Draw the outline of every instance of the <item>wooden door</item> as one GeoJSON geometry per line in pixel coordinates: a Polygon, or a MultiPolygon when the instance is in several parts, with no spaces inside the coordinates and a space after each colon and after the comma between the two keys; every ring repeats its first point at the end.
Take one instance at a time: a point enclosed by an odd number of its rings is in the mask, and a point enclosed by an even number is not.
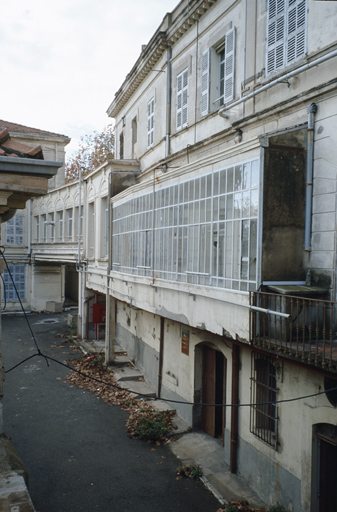
{"type": "MultiPolygon", "coordinates": [[[[205,346],[203,350],[203,370],[202,393],[202,400],[203,404],[215,404],[216,388],[215,384],[216,380],[216,351],[210,348],[205,346]]],[[[205,432],[215,438],[215,407],[204,405],[202,409],[202,425],[205,432]]]]}
{"type": "Polygon", "coordinates": [[[321,438],[319,440],[319,485],[318,504],[319,502],[318,511],[321,512],[337,512],[337,446],[321,438]]]}

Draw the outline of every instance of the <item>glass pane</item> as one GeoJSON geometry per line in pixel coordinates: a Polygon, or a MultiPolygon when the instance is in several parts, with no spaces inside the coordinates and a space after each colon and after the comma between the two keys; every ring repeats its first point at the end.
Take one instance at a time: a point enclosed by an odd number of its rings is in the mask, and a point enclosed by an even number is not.
{"type": "Polygon", "coordinates": [[[248,191],[244,191],[242,194],[242,217],[249,217],[250,213],[250,192],[248,191]]]}
{"type": "Polygon", "coordinates": [[[236,191],[241,190],[242,186],[242,166],[236,166],[235,169],[235,189],[236,191]]]}
{"type": "Polygon", "coordinates": [[[220,205],[219,212],[219,220],[225,220],[226,218],[226,196],[222,195],[224,196],[220,196],[219,201],[220,205]]]}
{"type": "Polygon", "coordinates": [[[220,173],[220,194],[225,194],[226,192],[226,170],[222,170],[220,173]]]}
{"type": "Polygon", "coordinates": [[[233,192],[233,188],[234,172],[233,168],[229,168],[228,170],[227,168],[227,192],[233,192]]]}
{"type": "Polygon", "coordinates": [[[258,214],[258,190],[256,189],[251,191],[250,202],[251,207],[250,212],[250,216],[253,217],[257,216],[258,214]]]}
{"type": "Polygon", "coordinates": [[[212,193],[212,176],[210,173],[207,177],[207,190],[206,197],[211,197],[212,193]]]}
{"type": "Polygon", "coordinates": [[[251,182],[251,188],[258,187],[259,183],[259,162],[260,161],[256,160],[252,162],[251,182]]]}
{"type": "Polygon", "coordinates": [[[233,278],[235,279],[239,279],[240,275],[240,256],[241,234],[241,222],[236,220],[233,224],[233,278]]]}
{"type": "Polygon", "coordinates": [[[257,220],[251,220],[250,223],[250,244],[249,255],[250,253],[249,262],[249,279],[252,280],[256,281],[256,273],[257,251],[257,220]]]}
{"type": "Polygon", "coordinates": [[[219,198],[217,197],[213,199],[213,221],[215,221],[219,220],[219,207],[218,202],[219,198]]]}
{"type": "Polygon", "coordinates": [[[233,238],[233,223],[231,222],[232,223],[227,223],[226,227],[225,242],[225,277],[227,278],[231,278],[232,276],[232,256],[233,250],[232,252],[233,238]]]}
{"type": "Polygon", "coordinates": [[[243,183],[242,188],[245,189],[250,188],[250,181],[251,183],[250,176],[251,178],[250,173],[251,168],[250,163],[246,163],[243,167],[243,183]]]}
{"type": "Polygon", "coordinates": [[[206,222],[210,222],[212,217],[212,201],[211,199],[207,199],[206,202],[206,222]]]}
{"type": "Polygon", "coordinates": [[[234,218],[241,218],[242,208],[242,196],[240,192],[234,195],[234,218]]]}
{"type": "Polygon", "coordinates": [[[219,172],[215,172],[213,175],[213,196],[216,195],[218,195],[219,191],[219,172]]]}
{"type": "Polygon", "coordinates": [[[206,180],[205,176],[204,176],[200,178],[200,198],[204,198],[206,193],[206,180]]]}
{"type": "Polygon", "coordinates": [[[233,194],[228,194],[230,195],[227,195],[226,215],[226,220],[232,219],[233,217],[233,194]]]}

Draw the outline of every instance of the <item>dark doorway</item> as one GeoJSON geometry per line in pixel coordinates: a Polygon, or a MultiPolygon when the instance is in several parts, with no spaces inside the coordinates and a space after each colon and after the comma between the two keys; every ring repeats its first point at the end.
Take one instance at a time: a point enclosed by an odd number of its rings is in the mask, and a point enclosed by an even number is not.
{"type": "Polygon", "coordinates": [[[321,438],[318,434],[319,456],[319,482],[318,505],[318,512],[337,512],[337,446],[329,440],[321,438]]]}
{"type": "Polygon", "coordinates": [[[226,359],[222,353],[204,345],[203,350],[203,368],[202,391],[202,403],[211,405],[203,405],[202,410],[202,427],[205,432],[213,437],[219,438],[224,441],[225,413],[225,407],[221,406],[225,403],[226,362],[226,359]],[[214,406],[214,404],[222,404],[218,406],[214,406]]]}

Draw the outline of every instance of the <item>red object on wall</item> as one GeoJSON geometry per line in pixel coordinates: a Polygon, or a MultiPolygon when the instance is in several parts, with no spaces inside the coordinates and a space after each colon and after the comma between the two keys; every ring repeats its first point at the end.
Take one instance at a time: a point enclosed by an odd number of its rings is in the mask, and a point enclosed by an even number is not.
{"type": "Polygon", "coordinates": [[[103,323],[105,322],[106,312],[106,304],[104,303],[97,303],[93,304],[93,323],[103,323]]]}

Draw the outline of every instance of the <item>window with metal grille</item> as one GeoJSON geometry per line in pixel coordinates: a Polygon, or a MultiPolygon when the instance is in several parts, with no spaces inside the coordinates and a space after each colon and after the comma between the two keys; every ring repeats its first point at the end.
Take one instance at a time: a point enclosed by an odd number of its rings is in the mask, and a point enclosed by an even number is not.
{"type": "Polygon", "coordinates": [[[154,98],[153,98],[148,102],[147,107],[147,146],[148,148],[154,145],[154,98]]]}
{"type": "Polygon", "coordinates": [[[271,358],[262,354],[253,352],[251,362],[251,397],[250,420],[250,431],[260,439],[277,449],[278,437],[278,409],[275,403],[277,399],[276,373],[276,369],[271,358]]]}
{"type": "Polygon", "coordinates": [[[295,61],[304,57],[306,53],[306,19],[307,5],[306,0],[268,0],[267,44],[266,61],[266,70],[267,74],[280,70],[295,61]]]}
{"type": "Polygon", "coordinates": [[[15,246],[22,246],[24,243],[24,215],[15,215],[13,218],[6,222],[6,245],[15,246]]]}
{"type": "MultiPolygon", "coordinates": [[[[9,269],[14,281],[17,290],[21,300],[25,300],[25,265],[13,265],[8,265],[9,269]]],[[[7,269],[4,270],[3,277],[4,289],[3,298],[5,294],[7,301],[19,301],[11,278],[9,273],[7,269]]]]}
{"type": "Polygon", "coordinates": [[[153,274],[159,279],[247,291],[256,289],[257,234],[259,160],[251,160],[176,184],[113,205],[112,241],[113,269],[120,272],[149,276],[153,274]]]}
{"type": "Polygon", "coordinates": [[[176,122],[176,126],[177,130],[178,130],[188,125],[188,68],[187,68],[177,76],[177,103],[176,122]]]}

